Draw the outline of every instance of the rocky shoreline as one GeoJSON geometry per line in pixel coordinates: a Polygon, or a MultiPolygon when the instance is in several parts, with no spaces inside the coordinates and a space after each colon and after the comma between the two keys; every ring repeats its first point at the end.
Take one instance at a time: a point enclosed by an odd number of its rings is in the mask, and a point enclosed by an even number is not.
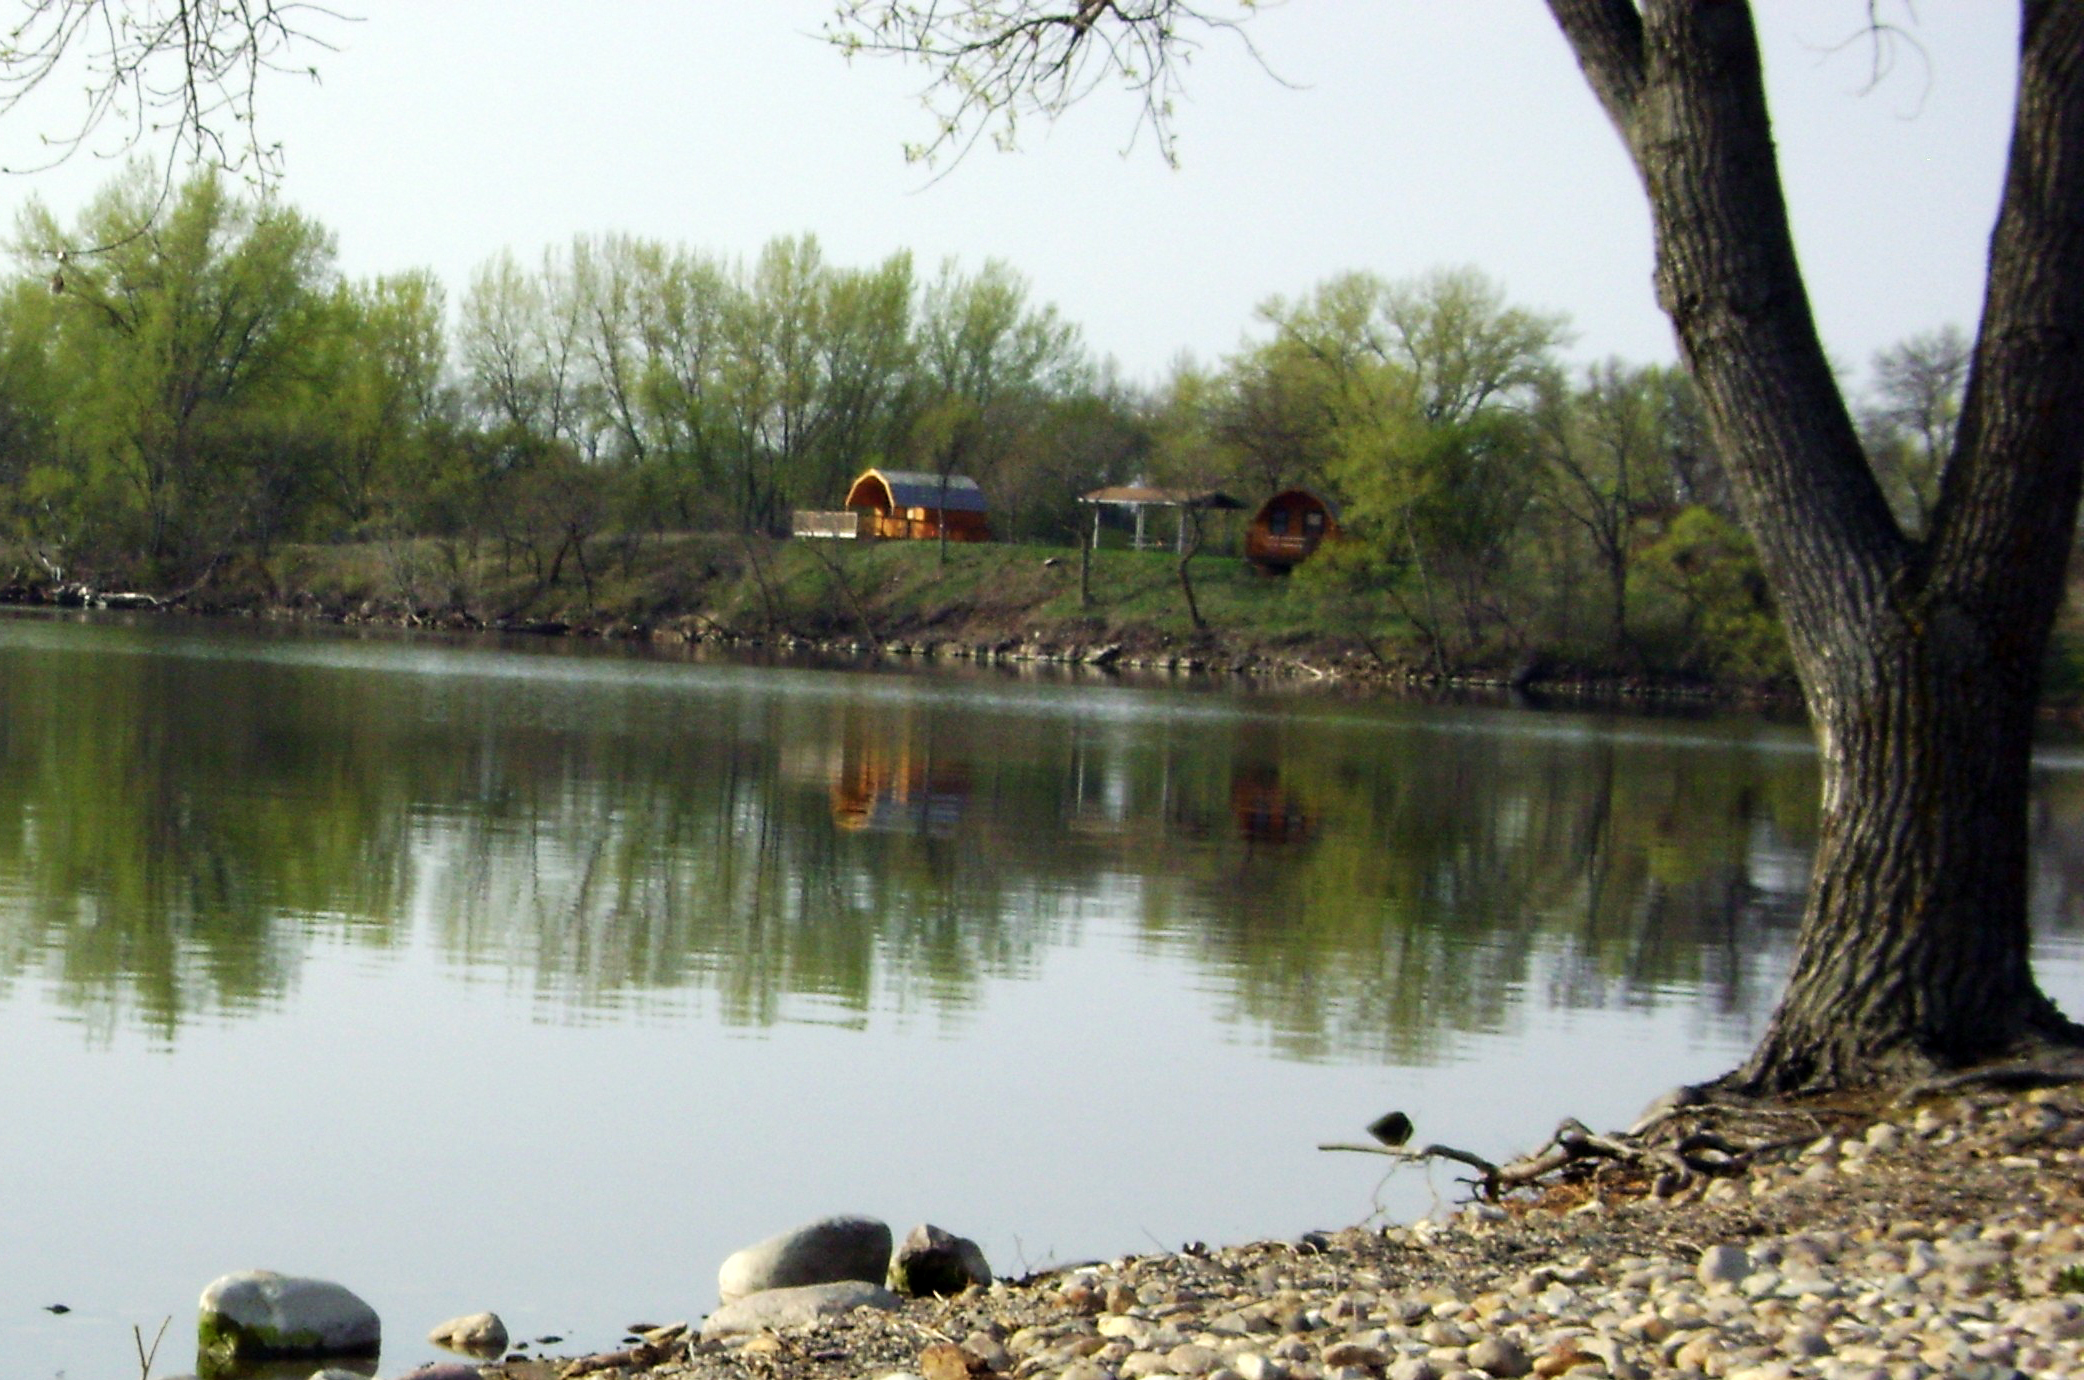
{"type": "Polygon", "coordinates": [[[1600,674],[1532,662],[1504,671],[1443,674],[1425,667],[1378,659],[1360,648],[1329,644],[1281,649],[1231,647],[1215,633],[1184,640],[1150,635],[1074,641],[1010,627],[988,636],[892,636],[872,642],[857,635],[811,636],[785,631],[759,632],[721,626],[698,613],[673,614],[642,622],[610,617],[484,617],[465,608],[426,610],[382,600],[328,601],[309,594],[260,603],[66,586],[0,585],[0,606],[156,613],[260,621],[533,637],[590,639],[861,664],[943,664],[1115,675],[1127,672],[1155,677],[1220,676],[1431,695],[1521,696],[1599,703],[1718,705],[1771,712],[1793,710],[1799,703],[1790,686],[1736,685],[1600,674]]]}
{"type": "Polygon", "coordinates": [[[1470,1380],[1565,1376],[1586,1380],[1705,1375],[1741,1380],[1917,1380],[1921,1377],[2084,1377],[2084,1092],[1962,1093],[1910,1107],[1751,1109],[1751,1126],[1782,1125],[1737,1173],[1707,1174],[1660,1198],[1640,1170],[1590,1160],[1439,1220],[1114,1260],[969,1289],[953,1297],[882,1301],[820,1320],[734,1331],[642,1323],[619,1352],[556,1358],[518,1355],[452,1373],[490,1380],[670,1380],[994,1380],[1470,1380]]]}

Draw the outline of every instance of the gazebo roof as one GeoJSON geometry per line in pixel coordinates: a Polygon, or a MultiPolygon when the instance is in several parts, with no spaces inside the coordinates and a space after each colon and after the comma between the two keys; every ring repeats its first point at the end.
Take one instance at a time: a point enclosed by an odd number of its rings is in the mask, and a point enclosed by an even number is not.
{"type": "Polygon", "coordinates": [[[1219,490],[1197,490],[1131,485],[1101,488],[1081,496],[1079,502],[1132,508],[1149,507],[1164,507],[1218,509],[1243,509],[1246,504],[1219,490]]]}

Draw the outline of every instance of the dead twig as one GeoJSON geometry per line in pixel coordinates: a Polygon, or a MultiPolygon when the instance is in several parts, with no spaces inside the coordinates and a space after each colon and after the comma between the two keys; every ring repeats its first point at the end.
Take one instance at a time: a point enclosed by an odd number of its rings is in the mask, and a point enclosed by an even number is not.
{"type": "Polygon", "coordinates": [[[133,1323],[133,1334],[140,1367],[140,1380],[150,1380],[151,1369],[161,1342],[171,1321],[171,1316],[164,1318],[149,1349],[143,1344],[141,1328],[133,1323]]]}

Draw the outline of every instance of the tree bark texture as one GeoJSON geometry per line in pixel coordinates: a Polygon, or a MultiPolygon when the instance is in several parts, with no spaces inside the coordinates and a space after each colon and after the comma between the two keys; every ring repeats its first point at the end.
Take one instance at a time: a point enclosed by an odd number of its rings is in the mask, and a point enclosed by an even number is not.
{"type": "Polygon", "coordinates": [[[1777,1092],[1893,1081],[2079,1038],[2032,981],[2027,913],[2029,760],[2043,658],[2062,594],[2084,459],[2084,4],[2025,0],[2014,138],[1990,256],[1984,313],[1957,441],[1928,534],[1919,539],[1900,528],[1867,461],[1815,329],[1788,226],[1749,5],[1726,0],[1550,0],[1551,8],[1638,169],[1653,213],[1658,299],[1670,317],[1782,613],[1823,762],[1819,846],[1789,985],[1756,1052],[1729,1081],[1750,1091],[1777,1092]]]}

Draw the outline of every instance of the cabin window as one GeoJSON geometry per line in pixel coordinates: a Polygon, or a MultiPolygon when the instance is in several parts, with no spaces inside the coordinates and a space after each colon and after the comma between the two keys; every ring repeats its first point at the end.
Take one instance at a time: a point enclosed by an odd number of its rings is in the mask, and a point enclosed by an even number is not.
{"type": "Polygon", "coordinates": [[[1268,514],[1268,524],[1270,536],[1280,537],[1287,535],[1289,524],[1289,512],[1285,509],[1276,509],[1268,514]]]}
{"type": "Polygon", "coordinates": [[[1324,525],[1324,513],[1320,510],[1309,510],[1304,515],[1304,527],[1306,532],[1313,535],[1322,533],[1324,525]]]}

